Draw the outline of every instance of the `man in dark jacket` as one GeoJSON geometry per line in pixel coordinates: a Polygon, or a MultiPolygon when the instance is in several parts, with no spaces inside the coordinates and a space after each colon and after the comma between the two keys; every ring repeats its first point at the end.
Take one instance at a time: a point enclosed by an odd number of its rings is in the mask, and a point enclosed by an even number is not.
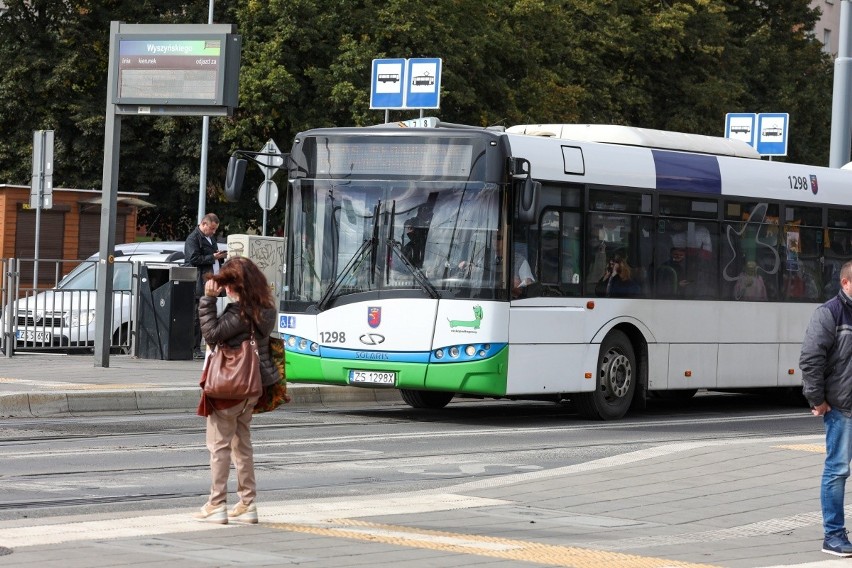
{"type": "Polygon", "coordinates": [[[197,279],[195,291],[194,330],[193,356],[197,359],[203,359],[204,355],[201,345],[201,333],[198,316],[198,301],[204,294],[205,275],[209,273],[217,273],[221,262],[228,254],[224,251],[219,251],[215,235],[219,225],[219,218],[214,213],[207,213],[202,219],[199,225],[190,233],[185,242],[185,259],[187,264],[197,268],[197,279]]]}
{"type": "Polygon", "coordinates": [[[848,261],[840,269],[840,293],[815,310],[803,341],[799,365],[802,371],[803,393],[812,409],[814,415],[823,417],[826,433],[826,456],[821,485],[821,502],[825,536],[822,551],[837,556],[852,557],[852,548],[845,529],[844,508],[845,483],[850,474],[850,462],[852,458],[852,261],[848,261]]]}

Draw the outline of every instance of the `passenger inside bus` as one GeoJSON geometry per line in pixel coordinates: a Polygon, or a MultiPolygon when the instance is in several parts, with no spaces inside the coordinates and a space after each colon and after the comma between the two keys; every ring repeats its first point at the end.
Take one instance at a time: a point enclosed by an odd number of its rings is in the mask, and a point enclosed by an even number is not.
{"type": "Polygon", "coordinates": [[[800,262],[793,271],[788,269],[784,276],[784,285],[785,297],[789,299],[796,299],[817,300],[819,297],[819,288],[811,275],[805,270],[803,265],[800,262]]]}
{"type": "Polygon", "coordinates": [[[840,291],[839,279],[840,267],[848,260],[852,260],[852,231],[832,229],[828,233],[828,245],[825,251],[823,274],[824,274],[823,281],[825,285],[823,289],[823,298],[826,300],[836,295],[840,291]]]}
{"type": "Polygon", "coordinates": [[[603,275],[599,280],[595,288],[595,293],[599,296],[615,297],[634,296],[640,295],[641,291],[641,287],[633,277],[631,268],[628,263],[626,258],[617,254],[608,261],[607,266],[603,275]]]}
{"type": "Polygon", "coordinates": [[[683,222],[677,222],[672,224],[675,232],[672,236],[672,245],[678,248],[684,249],[690,257],[698,257],[696,258],[707,260],[712,258],[713,245],[711,236],[709,230],[704,226],[698,223],[692,222],[687,223],[683,222]]]}
{"type": "Polygon", "coordinates": [[[678,297],[687,296],[691,283],[687,276],[686,255],[685,249],[681,247],[672,247],[670,251],[670,258],[659,267],[656,273],[656,283],[658,296],[663,297],[678,297]]]}
{"type": "Polygon", "coordinates": [[[402,252],[409,261],[417,268],[422,268],[424,256],[426,240],[426,229],[419,226],[416,217],[407,219],[404,223],[405,238],[408,240],[403,246],[402,252]]]}
{"type": "MultiPolygon", "coordinates": [[[[487,281],[502,287],[501,282],[504,266],[503,252],[505,249],[503,243],[503,236],[501,232],[494,232],[491,242],[490,247],[471,247],[471,258],[458,262],[453,277],[461,279],[468,279],[478,271],[487,274],[487,281]]],[[[526,256],[514,247],[509,252],[511,256],[511,264],[507,267],[511,270],[512,278],[512,297],[516,298],[528,296],[528,287],[536,282],[526,256]]]]}
{"type": "Polygon", "coordinates": [[[767,291],[766,286],[762,277],[757,270],[757,263],[754,261],[748,261],[745,269],[737,279],[734,289],[734,296],[736,300],[758,301],[767,299],[767,291]]]}
{"type": "MultiPolygon", "coordinates": [[[[511,268],[513,281],[512,288],[512,294],[513,298],[518,298],[526,295],[528,286],[535,282],[529,263],[524,255],[518,249],[518,247],[513,247],[512,252],[512,264],[511,268]]],[[[497,239],[502,239],[502,237],[498,232],[497,239]]],[[[498,266],[500,261],[498,257],[498,266]]],[[[498,243],[498,251],[500,244],[498,243]]]]}

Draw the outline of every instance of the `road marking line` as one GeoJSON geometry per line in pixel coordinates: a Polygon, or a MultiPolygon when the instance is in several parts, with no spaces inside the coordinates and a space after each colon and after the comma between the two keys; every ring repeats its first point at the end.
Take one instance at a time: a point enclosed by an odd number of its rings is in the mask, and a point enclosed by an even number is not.
{"type": "Polygon", "coordinates": [[[576,547],[555,545],[495,537],[455,533],[342,519],[328,521],[334,526],[322,526],[305,524],[277,523],[263,525],[283,530],[334,538],[345,538],[393,545],[496,558],[571,568],[599,568],[603,566],[616,566],[620,568],[718,568],[713,565],[702,564],[576,547]]]}
{"type": "Polygon", "coordinates": [[[790,445],[786,445],[772,446],[776,448],[810,452],[819,453],[825,453],[826,449],[824,444],[792,444],[790,445]]]}
{"type": "MultiPolygon", "coordinates": [[[[166,383],[73,383],[58,381],[49,381],[0,377],[0,384],[10,384],[26,386],[35,386],[40,388],[34,394],[45,392],[52,392],[59,388],[62,391],[91,390],[181,390],[188,390],[197,389],[197,387],[173,387],[166,383]]],[[[32,391],[28,391],[23,394],[32,394],[32,391]]],[[[5,394],[22,394],[20,393],[2,393],[5,394]]]]}
{"type": "Polygon", "coordinates": [[[635,463],[702,448],[750,444],[758,444],[814,439],[815,435],[807,436],[792,436],[760,438],[714,440],[703,440],[692,442],[685,442],[667,443],[656,446],[567,466],[530,472],[511,474],[452,485],[443,490],[459,493],[476,490],[487,489],[557,477],[578,473],[588,472],[613,467],[624,467],[635,463]]]}
{"type": "MultiPolygon", "coordinates": [[[[82,518],[74,522],[50,523],[20,527],[18,521],[0,521],[0,544],[11,548],[62,543],[66,542],[147,536],[227,528],[230,526],[197,522],[189,516],[192,511],[177,514],[159,514],[102,520],[86,520],[82,518]]],[[[397,514],[401,511],[412,514],[444,511],[509,504],[509,501],[449,494],[410,496],[379,496],[345,501],[287,502],[261,504],[259,508],[262,522],[323,523],[333,519],[397,514]]]]}

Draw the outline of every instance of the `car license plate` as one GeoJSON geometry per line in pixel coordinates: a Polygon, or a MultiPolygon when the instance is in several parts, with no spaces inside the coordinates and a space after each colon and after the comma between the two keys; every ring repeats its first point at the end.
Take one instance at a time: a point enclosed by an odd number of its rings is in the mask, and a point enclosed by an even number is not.
{"type": "Polygon", "coordinates": [[[30,330],[17,330],[16,335],[17,339],[22,341],[43,343],[51,341],[51,332],[30,330]]]}
{"type": "Polygon", "coordinates": [[[364,384],[390,386],[394,386],[396,382],[397,372],[359,370],[349,370],[349,384],[364,384]]]}

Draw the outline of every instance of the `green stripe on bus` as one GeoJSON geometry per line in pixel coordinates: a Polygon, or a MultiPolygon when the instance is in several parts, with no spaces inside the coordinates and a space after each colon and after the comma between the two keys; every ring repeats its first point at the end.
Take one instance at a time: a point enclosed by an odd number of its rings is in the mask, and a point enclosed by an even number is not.
{"type": "Polygon", "coordinates": [[[396,388],[424,390],[450,391],[460,393],[493,396],[502,396],[506,394],[508,346],[494,356],[485,360],[455,363],[437,363],[433,364],[389,362],[347,359],[320,359],[319,357],[287,352],[285,358],[286,375],[289,382],[298,383],[313,383],[335,385],[348,385],[349,371],[353,369],[371,371],[392,371],[398,373],[396,388]]]}

